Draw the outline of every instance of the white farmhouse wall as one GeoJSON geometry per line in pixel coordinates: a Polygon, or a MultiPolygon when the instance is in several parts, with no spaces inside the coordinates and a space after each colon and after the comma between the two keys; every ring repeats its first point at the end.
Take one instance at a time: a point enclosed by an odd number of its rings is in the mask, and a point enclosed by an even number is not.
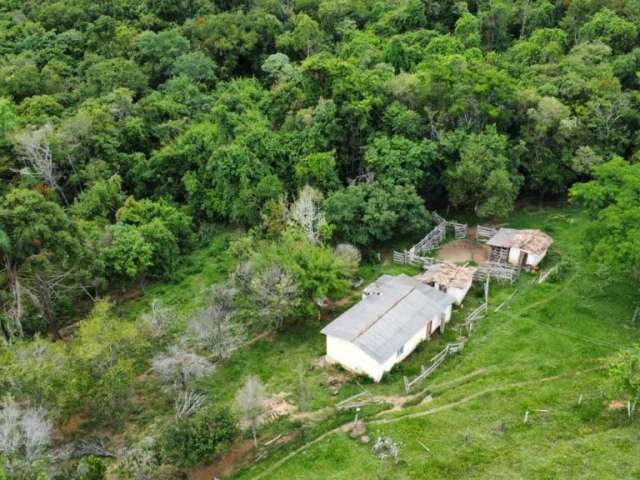
{"type": "MultiPolygon", "coordinates": [[[[540,263],[546,254],[546,250],[544,253],[538,254],[527,252],[527,256],[526,265],[535,267],[540,263]]],[[[521,250],[520,248],[515,247],[510,249],[508,261],[511,264],[515,265],[519,265],[521,250]]]]}
{"type": "MultiPolygon", "coordinates": [[[[427,332],[428,321],[426,322],[425,327],[405,343],[400,355],[394,354],[382,364],[381,364],[352,343],[334,336],[327,335],[327,360],[331,363],[338,363],[348,370],[357,373],[366,375],[373,379],[375,382],[379,382],[385,372],[390,371],[394,365],[400,362],[413,352],[417,346],[439,328],[442,320],[441,316],[435,316],[431,321],[431,333],[427,332]]],[[[452,309],[450,305],[444,315],[444,319],[445,323],[450,321],[452,309]]]]}
{"type": "Polygon", "coordinates": [[[445,313],[445,321],[447,324],[450,320],[452,315],[452,305],[449,305],[446,310],[445,313]]]}
{"type": "Polygon", "coordinates": [[[520,248],[516,247],[512,247],[509,251],[508,262],[509,263],[513,265],[519,265],[520,253],[520,248]]]}
{"type": "Polygon", "coordinates": [[[387,372],[391,370],[395,364],[399,363],[412,353],[418,345],[427,338],[427,324],[425,327],[413,337],[405,343],[402,354],[400,355],[395,354],[384,363],[383,367],[383,371],[387,372]]]}
{"type": "Polygon", "coordinates": [[[461,305],[466,295],[471,287],[471,282],[467,287],[463,288],[451,287],[447,288],[446,293],[456,299],[455,305],[461,305]]]}
{"type": "Polygon", "coordinates": [[[376,382],[380,380],[384,372],[383,366],[360,349],[355,345],[342,339],[333,336],[327,335],[327,361],[341,364],[345,369],[371,377],[376,382]]]}
{"type": "Polygon", "coordinates": [[[527,265],[534,266],[534,267],[538,265],[542,260],[547,252],[544,252],[544,253],[536,255],[536,254],[529,253],[528,256],[527,261],[527,265]]]}

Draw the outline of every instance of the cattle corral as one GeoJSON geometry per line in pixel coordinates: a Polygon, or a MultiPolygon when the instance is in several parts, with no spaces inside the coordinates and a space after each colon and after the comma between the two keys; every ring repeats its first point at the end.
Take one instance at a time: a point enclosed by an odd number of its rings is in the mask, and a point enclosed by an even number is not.
{"type": "MultiPolygon", "coordinates": [[[[447,220],[434,212],[435,227],[413,246],[403,252],[393,251],[393,260],[397,263],[421,267],[425,271],[418,275],[416,285],[422,284],[436,291],[446,293],[456,305],[461,306],[474,281],[484,282],[484,303],[466,319],[465,324],[468,334],[487,308],[490,279],[514,283],[518,278],[521,268],[529,269],[536,268],[544,258],[553,241],[551,237],[540,230],[532,229],[519,230],[508,228],[496,228],[479,225],[474,229],[475,239],[468,239],[469,229],[467,225],[447,220]],[[441,244],[446,240],[449,226],[453,231],[456,244],[464,243],[471,253],[471,259],[475,259],[473,254],[474,248],[487,253],[477,267],[465,263],[459,266],[459,256],[450,261],[425,255],[436,250],[442,251],[447,247],[441,244]]],[[[358,345],[356,341],[364,335],[369,335],[369,330],[388,315],[388,310],[394,309],[406,298],[392,299],[392,306],[387,306],[383,300],[376,302],[382,311],[366,307],[366,298],[325,328],[323,332],[327,337],[327,358],[350,370],[365,374],[377,381],[397,363],[404,359],[420,342],[428,339],[436,328],[443,332],[451,312],[434,327],[435,320],[419,309],[411,311],[412,321],[416,327],[407,333],[399,324],[408,320],[402,315],[380,332],[379,344],[393,344],[399,349],[394,359],[389,355],[378,358],[376,350],[367,351],[368,345],[358,345]],[[353,332],[349,325],[358,324],[353,332]]],[[[365,290],[375,290],[377,295],[387,295],[382,287],[396,281],[409,282],[404,277],[395,279],[384,276],[365,290]]],[[[430,374],[445,359],[445,354],[429,368],[422,367],[422,373],[413,381],[405,380],[405,386],[418,382],[430,374]]]]}

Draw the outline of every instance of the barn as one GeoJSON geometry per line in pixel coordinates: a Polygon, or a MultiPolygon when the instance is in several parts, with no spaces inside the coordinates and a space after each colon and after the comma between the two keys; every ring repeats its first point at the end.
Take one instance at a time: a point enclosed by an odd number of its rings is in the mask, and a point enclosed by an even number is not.
{"type": "Polygon", "coordinates": [[[520,230],[508,228],[501,228],[487,241],[487,245],[491,248],[491,252],[490,256],[491,260],[520,266],[531,267],[537,267],[546,255],[549,248],[553,242],[553,239],[545,233],[536,229],[524,229],[520,230]]]}
{"type": "Polygon", "coordinates": [[[364,289],[363,299],[326,326],[321,332],[326,336],[327,348],[327,360],[331,363],[338,363],[348,370],[367,375],[376,382],[397,363],[407,357],[419,343],[427,339],[439,328],[443,329],[451,317],[452,306],[455,301],[453,297],[412,277],[403,274],[395,276],[384,275],[364,289]]]}
{"type": "Polygon", "coordinates": [[[422,282],[446,293],[455,298],[456,305],[461,305],[465,297],[472,285],[474,273],[478,270],[474,267],[460,266],[447,262],[441,262],[426,268],[424,272],[419,278],[422,282]]]}

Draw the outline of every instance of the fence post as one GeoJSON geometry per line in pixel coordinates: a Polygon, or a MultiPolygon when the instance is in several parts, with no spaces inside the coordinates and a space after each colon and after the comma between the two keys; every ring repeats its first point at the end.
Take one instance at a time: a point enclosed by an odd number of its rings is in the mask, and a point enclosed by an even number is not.
{"type": "Polygon", "coordinates": [[[489,281],[490,275],[487,275],[487,276],[484,288],[484,292],[485,304],[488,304],[489,286],[489,281]]]}
{"type": "Polygon", "coordinates": [[[403,378],[404,382],[405,392],[407,395],[410,391],[410,386],[408,378],[405,375],[403,378]]]}

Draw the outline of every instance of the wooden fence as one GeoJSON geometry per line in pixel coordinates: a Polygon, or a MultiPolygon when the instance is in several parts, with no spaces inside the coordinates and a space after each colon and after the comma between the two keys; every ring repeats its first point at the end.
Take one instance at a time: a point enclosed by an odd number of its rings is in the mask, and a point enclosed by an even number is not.
{"type": "Polygon", "coordinates": [[[437,259],[430,257],[422,256],[411,253],[411,251],[403,251],[405,252],[393,251],[393,261],[400,264],[418,266],[424,268],[440,263],[437,259]]]}
{"type": "Polygon", "coordinates": [[[474,280],[481,281],[485,281],[489,277],[499,280],[507,281],[514,283],[518,278],[520,270],[518,267],[498,262],[487,262],[481,265],[480,265],[474,274],[474,280]]]}
{"type": "Polygon", "coordinates": [[[478,225],[476,231],[476,241],[486,242],[497,233],[497,229],[480,225],[478,225]]]}
{"type": "Polygon", "coordinates": [[[488,308],[488,303],[483,303],[477,308],[468,315],[463,325],[467,330],[467,334],[470,334],[476,322],[484,317],[484,315],[488,308]]]}
{"type": "Polygon", "coordinates": [[[455,239],[458,240],[467,238],[468,226],[464,224],[453,222],[448,222],[448,226],[449,225],[453,226],[454,230],[455,239]]]}
{"type": "Polygon", "coordinates": [[[491,247],[490,256],[490,260],[493,262],[505,264],[508,263],[509,249],[505,247],[491,247]]]}
{"type": "Polygon", "coordinates": [[[421,240],[409,249],[410,252],[414,254],[419,254],[423,252],[428,252],[437,248],[440,244],[446,237],[446,222],[439,224],[432,230],[421,240]]]}
{"type": "Polygon", "coordinates": [[[461,351],[464,346],[464,341],[460,342],[450,343],[440,352],[431,359],[431,365],[428,367],[421,366],[421,372],[417,377],[410,381],[406,376],[403,377],[405,389],[407,395],[415,385],[420,383],[441,365],[448,355],[461,351]]]}
{"type": "Polygon", "coordinates": [[[450,222],[445,219],[433,211],[432,216],[436,225],[427,235],[405,252],[394,252],[394,262],[399,263],[417,265],[421,263],[427,265],[434,264],[428,257],[420,257],[421,253],[431,251],[439,247],[442,242],[446,237],[447,227],[452,226],[454,230],[455,239],[462,239],[467,237],[468,225],[455,222],[450,222]],[[428,260],[421,260],[421,258],[427,258],[428,260]],[[400,257],[404,254],[404,258],[400,257]]]}
{"type": "Polygon", "coordinates": [[[435,211],[432,213],[432,217],[437,226],[443,223],[447,223],[447,220],[445,219],[436,212],[435,211]]]}
{"type": "Polygon", "coordinates": [[[337,410],[346,410],[355,408],[359,408],[370,404],[374,402],[372,395],[368,391],[364,390],[363,391],[339,402],[335,405],[337,410]]]}

